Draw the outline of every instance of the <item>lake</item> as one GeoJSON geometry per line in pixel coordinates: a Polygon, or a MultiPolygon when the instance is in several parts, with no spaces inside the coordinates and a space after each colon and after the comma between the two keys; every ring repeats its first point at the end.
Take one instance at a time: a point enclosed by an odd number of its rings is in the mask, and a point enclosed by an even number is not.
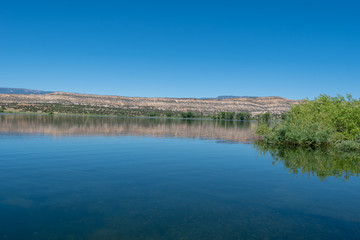
{"type": "Polygon", "coordinates": [[[1,114],[0,122],[0,239],[130,239],[197,239],[360,239],[360,157],[356,154],[339,154],[330,151],[289,149],[267,149],[251,143],[257,138],[252,134],[256,122],[167,119],[29,115],[1,114]]]}

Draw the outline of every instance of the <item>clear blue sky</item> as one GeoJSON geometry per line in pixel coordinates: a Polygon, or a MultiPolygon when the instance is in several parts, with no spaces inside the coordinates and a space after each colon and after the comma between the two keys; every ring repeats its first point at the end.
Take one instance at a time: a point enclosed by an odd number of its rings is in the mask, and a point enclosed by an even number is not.
{"type": "Polygon", "coordinates": [[[295,99],[312,98],[322,93],[331,95],[351,93],[355,97],[360,97],[360,1],[309,1],[305,0],[263,1],[252,0],[244,1],[198,1],[194,0],[138,1],[134,0],[124,1],[82,1],[70,0],[22,1],[12,0],[0,2],[0,87],[13,87],[86,93],[132,96],[194,97],[209,97],[223,95],[278,96],[295,99]]]}

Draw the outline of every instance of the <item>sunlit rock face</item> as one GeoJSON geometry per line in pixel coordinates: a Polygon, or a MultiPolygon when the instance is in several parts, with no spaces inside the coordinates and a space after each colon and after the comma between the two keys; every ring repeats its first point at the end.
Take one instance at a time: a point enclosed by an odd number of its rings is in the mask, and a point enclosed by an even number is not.
{"type": "Polygon", "coordinates": [[[0,103],[35,104],[52,104],[75,105],[93,106],[102,107],[107,107],[123,109],[147,109],[169,111],[188,112],[186,111],[199,112],[209,114],[220,112],[249,112],[255,115],[267,112],[275,114],[279,114],[288,111],[291,105],[300,103],[300,100],[291,100],[279,97],[238,98],[224,99],[205,99],[183,98],[154,98],[130,97],[79,94],[58,92],[41,95],[4,94],[0,94],[0,103]]]}

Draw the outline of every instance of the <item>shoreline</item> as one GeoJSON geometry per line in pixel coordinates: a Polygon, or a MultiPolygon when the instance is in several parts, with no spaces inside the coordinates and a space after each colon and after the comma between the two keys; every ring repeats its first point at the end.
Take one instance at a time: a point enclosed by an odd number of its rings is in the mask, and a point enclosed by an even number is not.
{"type": "Polygon", "coordinates": [[[129,118],[150,119],[163,119],[184,120],[191,120],[204,121],[202,120],[211,121],[217,121],[238,122],[256,122],[259,120],[255,119],[249,119],[245,120],[231,119],[233,120],[227,119],[214,119],[209,117],[207,118],[186,118],[174,117],[158,116],[154,117],[148,116],[128,116],[116,115],[88,114],[83,114],[61,113],[54,113],[50,114],[50,113],[28,112],[21,112],[7,111],[3,111],[5,112],[0,112],[0,116],[3,115],[32,115],[53,116],[69,116],[90,117],[107,117],[112,118],[110,117],[117,118],[129,118]]]}

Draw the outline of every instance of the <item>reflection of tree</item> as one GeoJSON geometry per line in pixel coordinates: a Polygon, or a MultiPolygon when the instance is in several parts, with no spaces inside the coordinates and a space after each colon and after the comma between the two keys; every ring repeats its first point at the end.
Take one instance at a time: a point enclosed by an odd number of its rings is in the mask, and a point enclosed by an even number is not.
{"type": "Polygon", "coordinates": [[[352,176],[359,176],[360,170],[360,155],[357,153],[340,153],[333,149],[320,149],[316,150],[310,149],[270,147],[260,144],[256,144],[255,146],[259,153],[262,155],[270,154],[271,158],[274,160],[273,164],[280,163],[293,174],[305,174],[319,177],[321,181],[326,180],[326,178],[333,176],[347,180],[352,176]]]}

